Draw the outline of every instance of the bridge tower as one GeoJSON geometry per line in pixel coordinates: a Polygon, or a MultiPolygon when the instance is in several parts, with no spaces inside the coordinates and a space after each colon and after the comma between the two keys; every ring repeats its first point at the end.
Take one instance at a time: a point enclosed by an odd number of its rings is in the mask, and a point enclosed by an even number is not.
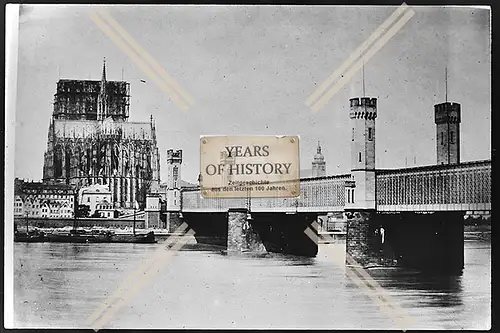
{"type": "Polygon", "coordinates": [[[355,183],[355,186],[347,197],[346,204],[346,208],[355,209],[369,209],[374,210],[375,208],[375,120],[377,116],[377,98],[362,97],[350,99],[350,122],[352,134],[351,141],[351,175],[355,183]]]}
{"type": "Polygon", "coordinates": [[[169,149],[167,152],[167,179],[166,208],[167,212],[166,221],[166,228],[172,233],[181,223],[180,219],[181,203],[181,174],[182,154],[182,150],[177,150],[169,149]]]}
{"type": "Polygon", "coordinates": [[[375,120],[377,116],[377,98],[360,97],[350,99],[351,148],[351,180],[346,182],[345,189],[345,212],[347,219],[346,250],[346,264],[352,264],[352,258],[358,265],[365,266],[378,261],[377,254],[375,229],[377,228],[376,197],[375,186],[375,120]]]}
{"type": "Polygon", "coordinates": [[[446,102],[434,105],[436,129],[437,164],[456,164],[460,163],[460,133],[461,111],[461,106],[457,103],[446,102]]]}

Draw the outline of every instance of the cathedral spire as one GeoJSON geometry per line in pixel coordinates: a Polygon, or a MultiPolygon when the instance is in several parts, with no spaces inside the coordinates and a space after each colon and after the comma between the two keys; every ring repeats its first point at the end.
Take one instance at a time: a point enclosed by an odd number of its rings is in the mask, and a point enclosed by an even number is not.
{"type": "Polygon", "coordinates": [[[97,114],[98,120],[102,120],[106,118],[107,114],[107,108],[106,101],[107,103],[106,88],[106,59],[104,56],[103,63],[101,82],[101,87],[99,95],[98,116],[97,114]]]}
{"type": "Polygon", "coordinates": [[[320,141],[318,141],[317,152],[317,154],[321,154],[321,150],[320,141]]]}
{"type": "Polygon", "coordinates": [[[106,82],[106,59],[104,56],[103,63],[102,76],[102,80],[100,81],[105,82],[106,82]]]}
{"type": "MultiPolygon", "coordinates": [[[[101,84],[101,91],[103,96],[107,95],[106,94],[106,81],[107,83],[106,74],[106,59],[104,56],[103,63],[102,73],[101,84]]],[[[104,102],[106,102],[105,98],[103,101],[104,102]]]]}

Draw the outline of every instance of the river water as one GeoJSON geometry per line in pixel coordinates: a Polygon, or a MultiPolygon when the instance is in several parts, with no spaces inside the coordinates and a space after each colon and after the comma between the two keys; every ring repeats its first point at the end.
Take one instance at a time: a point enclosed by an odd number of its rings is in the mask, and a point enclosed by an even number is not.
{"type": "MultiPolygon", "coordinates": [[[[307,258],[275,254],[266,256],[227,256],[218,249],[200,245],[190,242],[154,270],[131,298],[126,300],[121,308],[101,325],[108,328],[265,328],[382,329],[399,328],[388,312],[381,311],[378,304],[346,274],[346,267],[340,264],[345,256],[345,244],[321,244],[317,258],[307,258]]],[[[90,315],[113,294],[126,276],[149,258],[163,244],[74,244],[52,243],[14,243],[14,327],[32,327],[85,328],[90,315]]],[[[406,328],[423,329],[486,329],[490,327],[491,303],[491,241],[465,241],[465,268],[461,277],[423,275],[407,270],[378,270],[370,273],[390,297],[393,305],[402,310],[411,320],[406,328]]]]}

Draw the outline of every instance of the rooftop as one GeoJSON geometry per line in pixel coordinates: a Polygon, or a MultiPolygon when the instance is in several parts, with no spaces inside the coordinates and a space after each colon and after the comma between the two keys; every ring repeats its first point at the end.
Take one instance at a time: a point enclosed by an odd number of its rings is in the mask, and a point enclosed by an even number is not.
{"type": "Polygon", "coordinates": [[[80,188],[81,194],[93,194],[97,193],[102,194],[111,194],[111,192],[106,185],[95,184],[81,189],[80,188]]]}

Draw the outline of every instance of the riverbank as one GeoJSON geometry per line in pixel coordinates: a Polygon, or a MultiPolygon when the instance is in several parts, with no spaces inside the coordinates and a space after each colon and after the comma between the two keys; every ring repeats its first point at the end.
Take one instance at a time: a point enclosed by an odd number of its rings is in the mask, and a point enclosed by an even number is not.
{"type": "Polygon", "coordinates": [[[29,229],[18,227],[14,234],[14,242],[45,242],[68,243],[156,243],[154,232],[143,229],[139,229],[133,230],[92,228],[88,229],[80,228],[74,229],[69,226],[62,228],[41,228],[33,227],[29,229]]]}
{"type": "MultiPolygon", "coordinates": [[[[466,225],[464,228],[464,240],[491,240],[491,225],[466,225]]],[[[345,232],[321,232],[322,239],[320,239],[319,243],[345,242],[345,232]]],[[[175,234],[169,232],[167,229],[158,229],[150,228],[146,229],[142,228],[136,228],[136,232],[141,233],[146,233],[153,231],[157,240],[163,240],[175,234]]],[[[133,227],[125,227],[123,228],[97,228],[97,229],[115,232],[117,234],[133,234],[133,227]]],[[[31,230],[38,230],[47,233],[53,232],[55,230],[64,230],[69,231],[73,227],[67,226],[63,228],[44,228],[30,227],[31,230]]],[[[25,227],[19,226],[19,231],[25,230],[25,227]]],[[[85,229],[91,230],[94,228],[77,228],[82,230],[85,229]]]]}
{"type": "Polygon", "coordinates": [[[467,240],[491,240],[491,224],[487,225],[468,225],[464,226],[464,239],[467,240]]]}
{"type": "Polygon", "coordinates": [[[464,227],[464,231],[467,232],[491,232],[491,224],[487,224],[489,225],[465,225],[464,227]]]}

